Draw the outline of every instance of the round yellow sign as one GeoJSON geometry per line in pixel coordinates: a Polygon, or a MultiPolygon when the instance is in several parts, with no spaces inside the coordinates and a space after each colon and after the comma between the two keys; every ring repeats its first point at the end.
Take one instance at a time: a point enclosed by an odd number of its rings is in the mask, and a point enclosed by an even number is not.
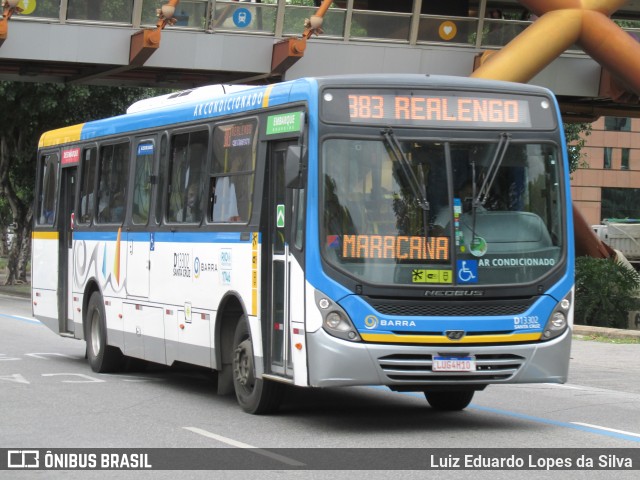
{"type": "Polygon", "coordinates": [[[22,10],[21,14],[24,15],[28,15],[34,12],[36,8],[36,0],[20,0],[18,4],[18,5],[22,10]]]}
{"type": "Polygon", "coordinates": [[[445,21],[440,24],[438,33],[439,33],[440,38],[447,41],[452,39],[456,36],[457,32],[457,28],[455,23],[451,21],[445,21]]]}

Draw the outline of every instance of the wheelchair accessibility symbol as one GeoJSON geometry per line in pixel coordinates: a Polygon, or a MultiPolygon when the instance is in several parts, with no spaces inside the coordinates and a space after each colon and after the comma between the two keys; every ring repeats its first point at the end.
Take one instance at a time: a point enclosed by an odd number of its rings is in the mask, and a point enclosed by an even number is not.
{"type": "Polygon", "coordinates": [[[239,8],[234,11],[233,16],[233,21],[236,27],[241,28],[247,27],[251,23],[252,17],[251,13],[248,9],[244,8],[239,8]]]}
{"type": "Polygon", "coordinates": [[[463,284],[478,283],[478,264],[476,260],[457,260],[457,275],[458,283],[463,284]]]}

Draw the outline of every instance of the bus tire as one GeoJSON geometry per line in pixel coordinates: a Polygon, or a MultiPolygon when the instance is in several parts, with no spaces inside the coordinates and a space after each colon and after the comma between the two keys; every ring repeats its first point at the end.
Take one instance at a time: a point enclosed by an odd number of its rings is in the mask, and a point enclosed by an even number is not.
{"type": "Polygon", "coordinates": [[[474,395],[474,390],[463,390],[459,391],[448,391],[424,392],[426,398],[429,404],[433,409],[441,411],[460,411],[467,407],[470,403],[474,395]]]}
{"type": "Polygon", "coordinates": [[[283,385],[256,377],[255,368],[255,358],[253,354],[253,343],[247,318],[244,314],[239,320],[235,330],[233,345],[233,359],[232,363],[233,373],[233,384],[238,403],[245,412],[253,414],[265,414],[277,411],[282,397],[283,385]]]}
{"type": "Polygon", "coordinates": [[[87,357],[90,365],[93,371],[99,373],[104,373],[117,371],[121,368],[124,356],[118,348],[108,345],[107,340],[106,319],[102,297],[99,292],[94,292],[89,299],[86,315],[86,331],[87,357]]]}

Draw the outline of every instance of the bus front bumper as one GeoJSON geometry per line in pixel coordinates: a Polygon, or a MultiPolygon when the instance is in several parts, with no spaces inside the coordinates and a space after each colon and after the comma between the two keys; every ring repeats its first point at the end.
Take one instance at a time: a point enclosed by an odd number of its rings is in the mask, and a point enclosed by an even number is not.
{"type": "Polygon", "coordinates": [[[504,383],[563,383],[567,381],[572,332],[570,328],[560,336],[550,341],[523,344],[461,345],[427,345],[381,344],[345,341],[331,336],[321,329],[307,335],[309,375],[309,385],[316,387],[371,385],[383,385],[406,389],[420,390],[435,385],[482,385],[504,383]],[[463,372],[432,372],[433,357],[472,357],[475,367],[473,371],[463,372]]]}

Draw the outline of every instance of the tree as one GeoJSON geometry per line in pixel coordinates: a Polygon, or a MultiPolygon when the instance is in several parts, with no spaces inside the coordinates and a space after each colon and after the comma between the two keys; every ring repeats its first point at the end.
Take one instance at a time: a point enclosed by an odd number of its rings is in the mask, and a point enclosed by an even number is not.
{"type": "Polygon", "coordinates": [[[35,161],[39,137],[45,131],[123,113],[130,104],[139,99],[163,93],[152,89],[137,89],[116,87],[72,86],[61,84],[42,84],[0,81],[0,96],[3,100],[4,115],[0,115],[0,210],[0,221],[3,232],[7,231],[9,218],[14,232],[8,254],[8,273],[6,285],[26,281],[27,264],[30,256],[30,241],[33,216],[33,194],[35,179],[35,161]]]}
{"type": "Polygon", "coordinates": [[[610,259],[586,257],[576,257],[575,299],[575,322],[581,324],[623,329],[628,327],[627,321],[629,312],[640,308],[640,301],[637,297],[637,293],[640,286],[640,277],[634,269],[610,259]]]}
{"type": "Polygon", "coordinates": [[[588,167],[588,164],[584,158],[586,156],[581,152],[586,142],[585,138],[591,134],[592,130],[592,125],[589,123],[563,123],[566,140],[570,171],[571,173],[575,172],[578,168],[584,168],[588,167]]]}

